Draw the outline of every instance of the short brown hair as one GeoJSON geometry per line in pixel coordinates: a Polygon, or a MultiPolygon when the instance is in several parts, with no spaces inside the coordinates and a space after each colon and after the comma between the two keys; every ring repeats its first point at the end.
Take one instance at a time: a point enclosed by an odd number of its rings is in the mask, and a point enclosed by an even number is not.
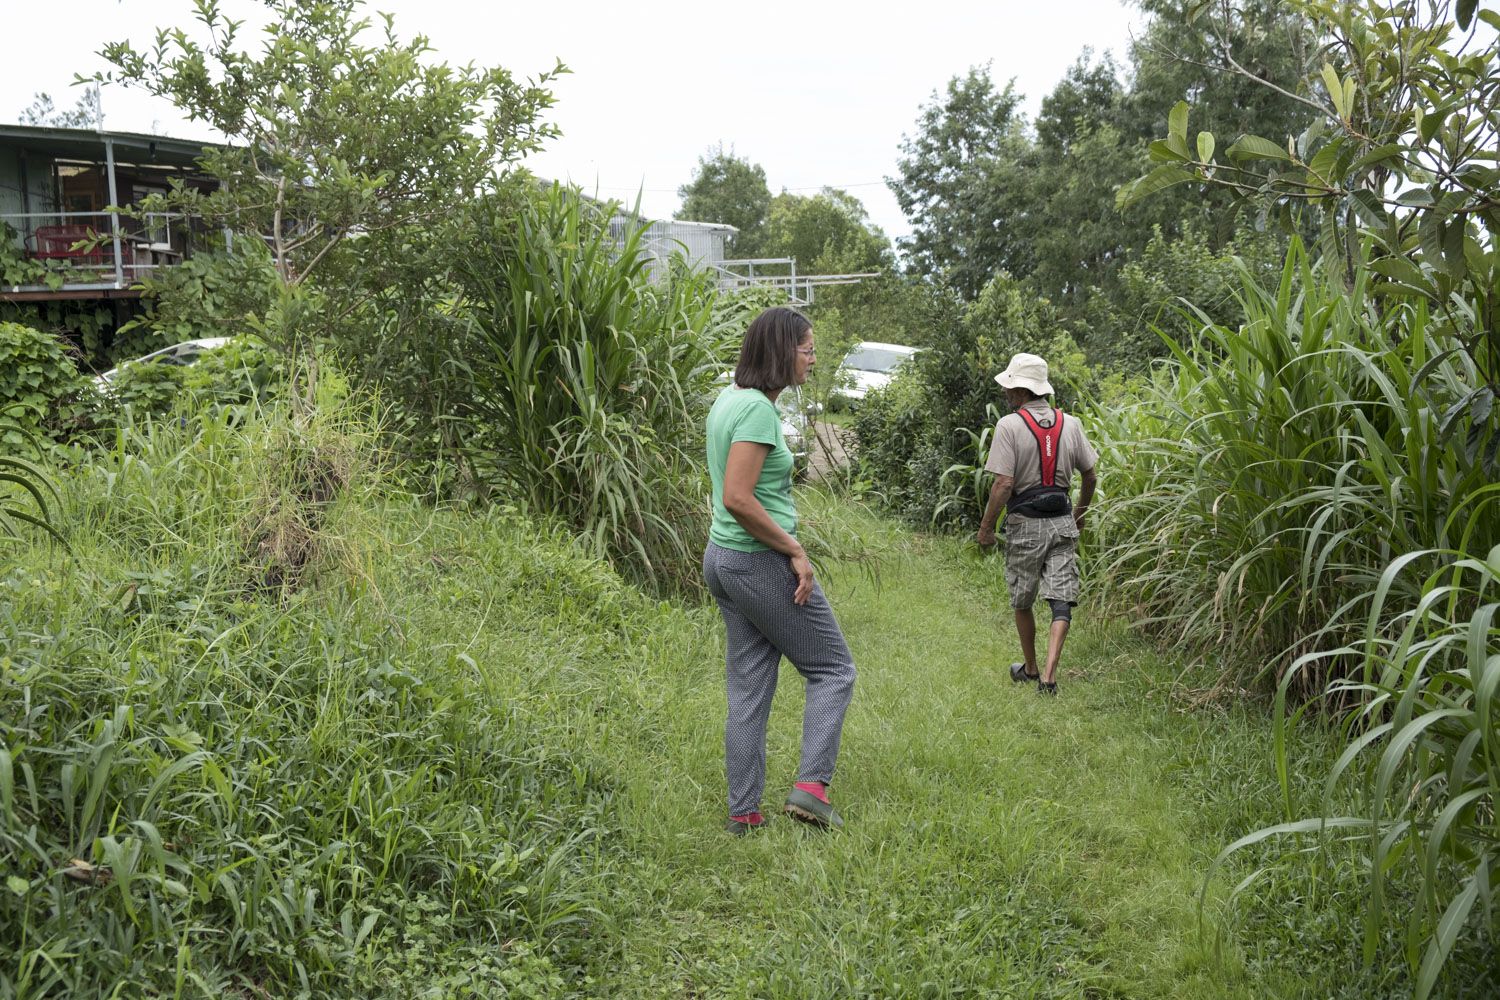
{"type": "Polygon", "coordinates": [[[743,388],[752,388],[767,392],[779,391],[794,382],[796,369],[796,351],[813,324],[802,314],[790,307],[772,307],[765,310],[751,322],[743,339],[734,375],[735,383],[743,388]]]}

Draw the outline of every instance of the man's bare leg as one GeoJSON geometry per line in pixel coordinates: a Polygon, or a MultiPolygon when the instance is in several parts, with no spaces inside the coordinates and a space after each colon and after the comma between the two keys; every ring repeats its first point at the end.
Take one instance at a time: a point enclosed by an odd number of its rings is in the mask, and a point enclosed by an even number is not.
{"type": "Polygon", "coordinates": [[[1036,630],[1035,621],[1032,610],[1028,608],[1015,610],[1015,621],[1024,661],[1026,674],[1030,677],[1037,677],[1038,669],[1035,647],[1035,634],[1036,630]]]}
{"type": "Polygon", "coordinates": [[[1069,620],[1056,620],[1051,623],[1045,667],[1041,679],[1044,683],[1053,683],[1070,625],[1069,620]]]}

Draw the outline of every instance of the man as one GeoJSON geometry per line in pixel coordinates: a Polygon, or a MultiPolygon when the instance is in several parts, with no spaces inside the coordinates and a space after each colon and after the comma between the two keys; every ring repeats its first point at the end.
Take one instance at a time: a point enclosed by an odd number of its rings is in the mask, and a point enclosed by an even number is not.
{"type": "Polygon", "coordinates": [[[1009,671],[1014,682],[1036,681],[1042,694],[1057,694],[1056,673],[1079,593],[1077,542],[1097,485],[1097,456],[1077,420],[1048,404],[1053,392],[1045,359],[1021,352],[995,380],[1004,388],[1006,403],[1015,411],[1001,418],[995,428],[985,469],[996,476],[978,533],[978,543],[985,548],[996,544],[995,525],[1003,507],[1006,511],[1006,578],[1025,663],[1012,664],[1009,671]],[[1038,594],[1051,606],[1051,621],[1045,662],[1039,672],[1035,649],[1035,621],[1032,609],[1038,594]],[[1081,489],[1076,506],[1070,502],[1070,483],[1073,471],[1080,473],[1081,489]]]}

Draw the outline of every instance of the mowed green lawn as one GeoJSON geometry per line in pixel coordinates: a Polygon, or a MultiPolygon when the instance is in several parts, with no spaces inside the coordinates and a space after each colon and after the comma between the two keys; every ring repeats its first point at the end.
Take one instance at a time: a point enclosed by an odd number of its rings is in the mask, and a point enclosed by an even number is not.
{"type": "MultiPolygon", "coordinates": [[[[1376,985],[1357,976],[1357,911],[1331,887],[1309,905],[1295,887],[1306,870],[1227,907],[1228,888],[1248,871],[1239,861],[1213,883],[1201,928],[1198,899],[1207,867],[1226,842],[1282,817],[1271,761],[1271,725],[1265,711],[1190,707],[1178,666],[1162,661],[1080,607],[1055,700],[1011,683],[1005,667],[1019,656],[998,560],[956,541],[920,538],[870,518],[859,526],[886,550],[878,583],[840,566],[824,582],[861,669],[832,795],[848,824],[841,834],[819,834],[779,815],[766,830],[739,841],[722,833],[722,635],[713,609],[690,612],[693,627],[662,631],[643,647],[628,684],[604,697],[587,737],[618,775],[623,862],[612,875],[603,932],[615,940],[596,972],[596,995],[625,997],[1290,996],[1369,995],[1376,985]]],[[[803,691],[796,671],[785,663],[770,735],[766,810],[775,813],[795,777],[803,691]]],[[[1296,755],[1325,761],[1326,747],[1312,746],[1296,755]]]]}

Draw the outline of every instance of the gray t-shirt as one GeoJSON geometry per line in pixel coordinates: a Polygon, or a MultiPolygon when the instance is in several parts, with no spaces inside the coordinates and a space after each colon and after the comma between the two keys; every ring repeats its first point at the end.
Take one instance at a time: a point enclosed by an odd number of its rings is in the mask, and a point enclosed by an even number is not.
{"type": "MultiPolygon", "coordinates": [[[[1010,413],[1001,418],[994,431],[985,468],[990,473],[1012,477],[1014,493],[1018,494],[1041,483],[1041,462],[1036,439],[1019,413],[1010,413]]],[[[1069,490],[1073,473],[1092,470],[1097,463],[1097,454],[1086,438],[1081,425],[1071,414],[1065,414],[1063,428],[1059,442],[1055,484],[1069,490]]],[[[1032,400],[1024,406],[1043,428],[1051,427],[1056,418],[1054,409],[1044,400],[1032,400]]]]}

